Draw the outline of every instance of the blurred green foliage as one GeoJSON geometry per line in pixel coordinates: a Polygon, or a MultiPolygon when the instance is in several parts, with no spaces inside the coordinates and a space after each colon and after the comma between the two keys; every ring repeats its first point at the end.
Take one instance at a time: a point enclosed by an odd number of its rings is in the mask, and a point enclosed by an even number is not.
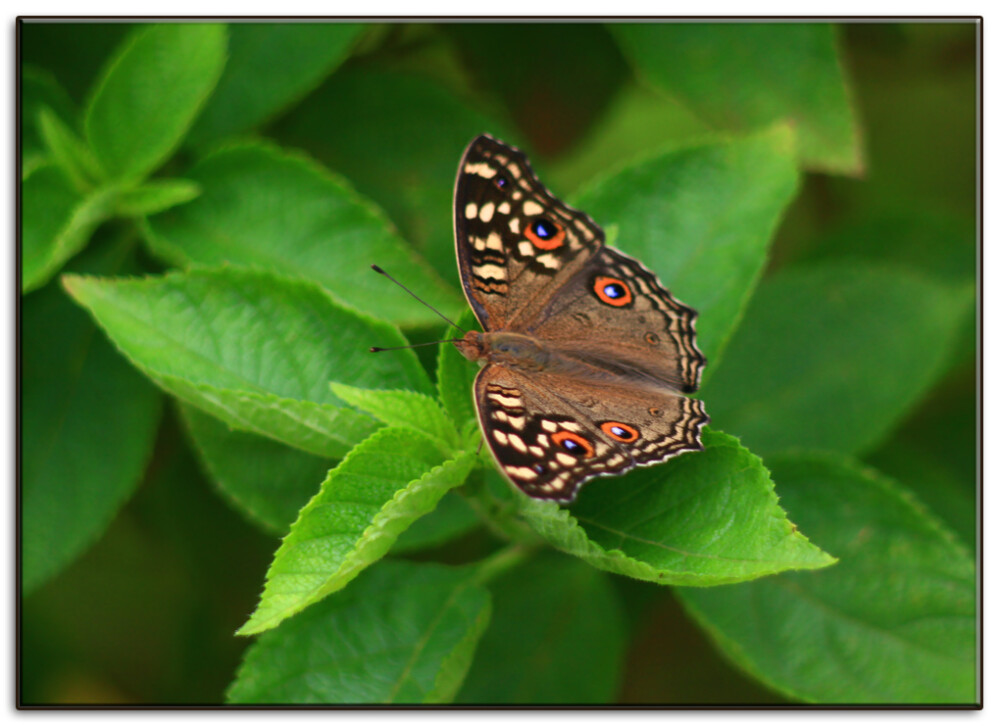
{"type": "Polygon", "coordinates": [[[977,109],[979,28],[975,23],[779,24],[20,23],[21,264],[20,701],[21,705],[283,703],[977,703],[975,556],[977,549],[977,109]],[[377,261],[465,325],[451,235],[453,176],[464,145],[485,131],[527,150],[543,182],[604,225],[611,245],[637,254],[679,298],[699,309],[699,343],[709,358],[703,395],[714,423],[703,452],[588,485],[570,508],[524,500],[482,455],[467,388],[475,370],[451,346],[370,358],[366,347],[441,339],[441,322],[366,268],[377,261]]]}

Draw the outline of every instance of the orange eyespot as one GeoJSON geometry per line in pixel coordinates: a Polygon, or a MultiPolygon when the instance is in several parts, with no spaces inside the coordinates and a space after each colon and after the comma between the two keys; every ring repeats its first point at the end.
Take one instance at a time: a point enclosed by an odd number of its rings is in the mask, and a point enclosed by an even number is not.
{"type": "Polygon", "coordinates": [[[571,455],[587,458],[593,457],[595,452],[593,445],[584,437],[574,433],[565,430],[561,430],[552,435],[552,439],[558,446],[571,455]]]}
{"type": "Polygon", "coordinates": [[[610,421],[601,424],[601,430],[613,439],[627,443],[633,442],[639,438],[639,432],[631,426],[620,422],[610,421]]]}
{"type": "Polygon", "coordinates": [[[538,217],[529,220],[524,231],[527,238],[536,248],[547,251],[555,249],[563,245],[565,238],[565,230],[562,226],[543,217],[538,217]]]}
{"type": "Polygon", "coordinates": [[[623,307],[631,304],[633,300],[632,292],[626,283],[620,279],[606,276],[596,276],[593,282],[592,289],[599,299],[606,304],[618,307],[623,307]]]}

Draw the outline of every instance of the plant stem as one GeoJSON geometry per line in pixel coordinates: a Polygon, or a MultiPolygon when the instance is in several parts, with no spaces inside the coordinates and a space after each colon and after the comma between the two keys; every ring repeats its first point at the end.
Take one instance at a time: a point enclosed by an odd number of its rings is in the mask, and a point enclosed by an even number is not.
{"type": "Polygon", "coordinates": [[[511,544],[500,549],[480,562],[477,567],[477,572],[475,578],[476,584],[485,584],[520,564],[539,550],[537,545],[511,544]]]}

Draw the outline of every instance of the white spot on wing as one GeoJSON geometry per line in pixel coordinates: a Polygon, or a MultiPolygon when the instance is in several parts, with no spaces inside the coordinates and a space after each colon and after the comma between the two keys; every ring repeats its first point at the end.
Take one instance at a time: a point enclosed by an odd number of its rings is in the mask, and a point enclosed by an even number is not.
{"type": "Polygon", "coordinates": [[[464,168],[465,173],[474,174],[483,178],[489,179],[494,177],[498,173],[496,169],[485,163],[481,162],[474,163],[467,163],[464,168]]]}
{"type": "Polygon", "coordinates": [[[533,200],[527,200],[523,205],[523,212],[525,216],[535,216],[541,214],[543,211],[543,207],[533,200]]]}
{"type": "Polygon", "coordinates": [[[472,219],[476,217],[478,213],[478,208],[476,204],[470,202],[465,209],[465,215],[467,219],[472,219]]]}
{"type": "Polygon", "coordinates": [[[546,268],[556,270],[560,268],[560,263],[555,256],[550,253],[546,253],[538,256],[537,261],[543,264],[546,268]]]}
{"type": "Polygon", "coordinates": [[[492,218],[495,210],[495,206],[492,202],[488,202],[482,206],[482,207],[479,211],[479,217],[481,221],[485,222],[489,222],[492,218]]]}
{"type": "Polygon", "coordinates": [[[517,397],[507,397],[499,393],[490,393],[488,397],[503,406],[510,407],[519,406],[521,402],[521,399],[517,397]]]}
{"type": "Polygon", "coordinates": [[[507,280],[507,272],[505,268],[497,265],[489,264],[485,264],[474,267],[475,273],[480,276],[500,280],[507,280]]]}

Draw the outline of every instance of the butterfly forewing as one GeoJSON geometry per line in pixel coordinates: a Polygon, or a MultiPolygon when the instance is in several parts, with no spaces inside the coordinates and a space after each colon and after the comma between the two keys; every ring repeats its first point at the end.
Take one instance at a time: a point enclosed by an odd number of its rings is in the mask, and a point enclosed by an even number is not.
{"type": "Polygon", "coordinates": [[[540,183],[523,153],[484,135],[473,141],[467,149],[459,166],[455,194],[455,220],[456,254],[466,295],[481,325],[487,330],[516,330],[531,320],[550,293],[603,246],[603,232],[588,216],[561,203],[540,183]]]}
{"type": "Polygon", "coordinates": [[[568,358],[581,360],[641,385],[664,385],[675,390],[689,393],[697,390],[705,359],[695,343],[695,311],[677,301],[641,263],[627,255],[611,248],[604,248],[552,298],[528,331],[568,358]]]}

